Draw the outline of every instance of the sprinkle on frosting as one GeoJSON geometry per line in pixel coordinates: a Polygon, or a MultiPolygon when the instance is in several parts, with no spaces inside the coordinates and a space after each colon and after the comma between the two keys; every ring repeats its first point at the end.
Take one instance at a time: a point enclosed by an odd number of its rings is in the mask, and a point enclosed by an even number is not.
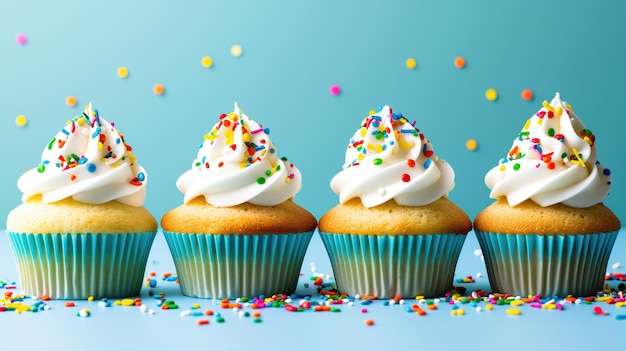
{"type": "Polygon", "coordinates": [[[199,145],[199,150],[196,158],[192,164],[192,169],[184,173],[177,181],[177,186],[185,195],[185,203],[199,196],[204,196],[207,202],[215,206],[232,206],[246,202],[268,206],[276,205],[292,197],[301,189],[301,176],[297,168],[284,157],[278,159],[275,147],[269,137],[270,130],[257,123],[249,117],[236,104],[233,112],[219,115],[219,120],[209,132],[205,134],[203,143],[199,145]]]}
{"type": "Polygon", "coordinates": [[[416,121],[411,122],[400,113],[396,113],[387,105],[371,112],[362,121],[360,127],[348,143],[343,170],[332,179],[331,187],[340,197],[340,202],[343,203],[354,197],[359,197],[365,207],[373,207],[392,199],[401,205],[418,206],[428,204],[447,194],[454,187],[454,173],[451,167],[435,155],[432,145],[420,130],[415,127],[416,121]]]}
{"type": "Polygon", "coordinates": [[[541,109],[527,121],[506,156],[485,177],[486,184],[492,189],[491,197],[496,198],[506,196],[510,205],[514,206],[529,198],[543,206],[547,206],[558,203],[562,203],[572,207],[588,207],[603,201],[608,194],[611,184],[610,173],[597,162],[595,146],[596,137],[590,130],[585,128],[580,120],[572,111],[572,107],[561,100],[558,92],[551,102],[543,101],[541,109]]]}
{"type": "Polygon", "coordinates": [[[114,125],[101,118],[98,112],[89,104],[82,114],[68,121],[65,127],[46,145],[39,165],[26,173],[18,180],[18,186],[23,193],[23,202],[40,193],[44,202],[54,202],[70,197],[82,202],[95,204],[115,200],[134,206],[141,206],[145,197],[145,189],[146,175],[145,170],[136,164],[136,159],[132,152],[132,147],[124,141],[124,136],[115,129],[114,125]]]}

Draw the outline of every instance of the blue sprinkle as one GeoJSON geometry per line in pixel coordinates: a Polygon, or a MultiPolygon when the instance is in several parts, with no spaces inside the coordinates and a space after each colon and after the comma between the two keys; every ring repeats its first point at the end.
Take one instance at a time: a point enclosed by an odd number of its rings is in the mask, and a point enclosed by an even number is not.
{"type": "Polygon", "coordinates": [[[368,305],[372,304],[373,300],[371,299],[367,299],[360,302],[362,303],[359,304],[364,305],[368,305]]]}
{"type": "Polygon", "coordinates": [[[604,170],[603,168],[603,173],[605,176],[609,176],[611,173],[610,169],[606,168],[604,170]]]}
{"type": "Polygon", "coordinates": [[[409,306],[405,306],[404,310],[407,312],[412,313],[413,311],[411,307],[409,306]]]}
{"type": "Polygon", "coordinates": [[[270,153],[274,153],[275,151],[275,149],[274,148],[270,148],[269,151],[270,153]]]}
{"type": "Polygon", "coordinates": [[[410,134],[408,133],[412,133],[416,130],[414,129],[400,129],[400,132],[403,133],[410,134]]]}
{"type": "Polygon", "coordinates": [[[370,117],[372,118],[372,119],[379,122],[380,121],[382,121],[382,117],[375,115],[370,117]]]}
{"type": "Polygon", "coordinates": [[[42,161],[42,164],[45,165],[49,164],[49,160],[46,160],[42,161]]]}
{"type": "Polygon", "coordinates": [[[81,165],[86,163],[88,160],[87,158],[83,156],[84,157],[82,157],[78,160],[78,164],[82,164],[81,165]]]}
{"type": "Polygon", "coordinates": [[[115,142],[117,144],[119,144],[121,141],[120,137],[119,139],[118,137],[115,142]]]}
{"type": "Polygon", "coordinates": [[[95,172],[97,167],[96,166],[95,164],[91,163],[87,165],[87,168],[88,172],[93,173],[95,172]]]}
{"type": "Polygon", "coordinates": [[[105,156],[104,154],[104,158],[110,158],[112,155],[112,151],[109,151],[105,156]]]}
{"type": "Polygon", "coordinates": [[[98,136],[98,134],[99,136],[101,132],[101,128],[99,127],[97,127],[91,137],[94,138],[98,136]]]}
{"type": "Polygon", "coordinates": [[[143,182],[145,179],[145,174],[142,172],[140,172],[137,176],[137,180],[141,182],[143,182]]]}
{"type": "Polygon", "coordinates": [[[626,320],[626,314],[619,314],[615,316],[616,320],[626,320]]]}
{"type": "Polygon", "coordinates": [[[386,300],[383,302],[383,306],[389,306],[389,304],[390,304],[388,300],[386,300]]]}
{"type": "Polygon", "coordinates": [[[424,162],[424,168],[427,169],[428,169],[428,168],[432,162],[432,161],[430,158],[425,161],[427,162],[424,162]]]}
{"type": "Polygon", "coordinates": [[[67,130],[63,129],[61,130],[65,135],[69,135],[70,134],[67,130]]]}
{"type": "Polygon", "coordinates": [[[270,129],[268,128],[264,128],[264,133],[268,135],[270,134],[270,129]]]}

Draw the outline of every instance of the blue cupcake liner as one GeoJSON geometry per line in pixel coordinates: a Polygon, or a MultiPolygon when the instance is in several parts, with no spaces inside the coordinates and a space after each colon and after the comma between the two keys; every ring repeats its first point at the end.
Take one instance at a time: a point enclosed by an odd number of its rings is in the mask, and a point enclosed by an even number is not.
{"type": "Polygon", "coordinates": [[[295,290],[306,251],[313,233],[308,232],[285,234],[248,234],[244,235],[228,234],[190,234],[164,231],[164,235],[172,256],[179,279],[181,291],[186,296],[205,298],[225,298],[252,297],[261,295],[270,296],[274,294],[292,294],[295,290]]]}
{"type": "Polygon", "coordinates": [[[338,291],[343,294],[376,296],[378,298],[389,298],[400,296],[407,298],[415,298],[416,296],[437,297],[443,296],[451,290],[456,266],[466,235],[460,234],[434,234],[389,236],[344,234],[319,233],[329,255],[338,291]]]}
{"type": "Polygon", "coordinates": [[[597,292],[602,290],[608,261],[617,236],[618,231],[608,233],[552,235],[491,233],[475,230],[483,254],[492,291],[521,296],[540,294],[542,296],[595,296],[597,292]]]}
{"type": "Polygon", "coordinates": [[[156,232],[123,234],[46,234],[21,233],[6,231],[16,260],[19,279],[22,291],[30,296],[47,296],[53,299],[63,299],[112,298],[136,296],[140,293],[148,257],[156,232]]]}

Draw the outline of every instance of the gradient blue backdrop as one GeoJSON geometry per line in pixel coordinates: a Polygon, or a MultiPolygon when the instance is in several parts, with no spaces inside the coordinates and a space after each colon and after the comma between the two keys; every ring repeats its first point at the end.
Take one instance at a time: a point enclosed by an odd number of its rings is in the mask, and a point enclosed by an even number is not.
{"type": "Polygon", "coordinates": [[[618,142],[625,129],[623,104],[626,93],[625,43],[626,35],[626,2],[617,0],[584,1],[401,1],[393,0],[364,2],[354,1],[66,1],[60,2],[0,0],[0,144],[2,167],[0,174],[0,228],[5,226],[6,214],[21,201],[16,182],[24,170],[37,166],[44,146],[90,100],[106,120],[114,121],[149,174],[148,196],[145,205],[158,219],[167,210],[180,204],[183,198],[174,185],[178,176],[190,167],[205,132],[237,101],[247,114],[270,129],[279,154],[288,157],[304,174],[303,188],[295,200],[319,217],[338,200],[329,187],[330,178],[341,169],[346,143],[368,111],[386,103],[413,120],[434,144],[435,152],[456,169],[456,187],[449,196],[472,217],[491,201],[482,177],[505,154],[525,121],[558,91],[596,135],[599,160],[612,170],[614,185],[607,203],[622,219],[626,218],[623,150],[618,142]],[[525,101],[519,96],[524,87],[534,90],[535,100],[525,101]],[[458,70],[452,63],[456,56],[466,57],[468,67],[458,70]],[[472,153],[464,147],[468,138],[477,139],[480,147],[472,153]],[[498,100],[490,103],[484,95],[489,87],[499,92],[498,100]],[[163,83],[167,92],[160,97],[152,93],[154,83],[163,83]],[[215,59],[213,67],[206,69],[199,62],[205,54],[215,59]],[[126,66],[131,74],[124,80],[115,75],[118,66],[126,66]],[[243,47],[242,57],[232,57],[229,48],[236,43],[243,47]],[[28,35],[27,45],[19,46],[14,39],[19,32],[28,35]],[[14,119],[22,113],[29,119],[26,127],[18,127],[14,119]],[[419,63],[415,70],[405,68],[405,59],[415,57],[419,63]],[[76,96],[79,104],[72,109],[64,104],[68,95],[76,96]],[[329,95],[328,87],[337,83],[342,89],[340,96],[329,95]]]}

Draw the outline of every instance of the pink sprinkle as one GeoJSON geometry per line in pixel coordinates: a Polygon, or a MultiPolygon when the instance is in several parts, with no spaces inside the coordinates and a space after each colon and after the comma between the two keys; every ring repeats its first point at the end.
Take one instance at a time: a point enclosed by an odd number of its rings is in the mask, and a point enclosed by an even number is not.
{"type": "Polygon", "coordinates": [[[16,35],[16,42],[20,45],[25,45],[27,41],[27,38],[25,34],[24,34],[21,33],[16,35]]]}
{"type": "Polygon", "coordinates": [[[341,90],[341,89],[338,85],[334,84],[330,86],[329,91],[331,95],[336,96],[340,94],[341,90]]]}
{"type": "Polygon", "coordinates": [[[563,310],[563,307],[561,303],[557,303],[556,308],[556,309],[560,311],[561,310],[563,310]]]}
{"type": "Polygon", "coordinates": [[[362,313],[366,313],[369,311],[365,308],[364,308],[362,309],[361,310],[362,313]]]}

